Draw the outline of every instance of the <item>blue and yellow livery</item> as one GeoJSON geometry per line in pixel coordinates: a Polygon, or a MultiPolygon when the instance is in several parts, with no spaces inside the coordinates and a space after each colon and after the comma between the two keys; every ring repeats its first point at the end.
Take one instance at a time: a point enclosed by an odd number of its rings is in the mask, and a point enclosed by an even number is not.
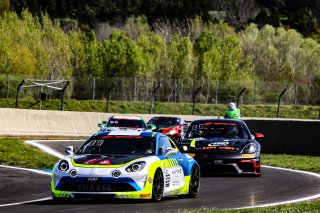
{"type": "Polygon", "coordinates": [[[200,182],[200,170],[196,161],[188,155],[180,152],[172,141],[165,134],[151,132],[131,131],[114,131],[110,132],[101,132],[93,136],[82,145],[78,151],[74,152],[72,147],[66,148],[66,152],[70,154],[62,159],[55,165],[53,170],[51,186],[54,201],[69,201],[76,198],[116,198],[139,199],[152,199],[155,201],[161,201],[162,197],[184,195],[195,198],[199,190],[200,182]]]}

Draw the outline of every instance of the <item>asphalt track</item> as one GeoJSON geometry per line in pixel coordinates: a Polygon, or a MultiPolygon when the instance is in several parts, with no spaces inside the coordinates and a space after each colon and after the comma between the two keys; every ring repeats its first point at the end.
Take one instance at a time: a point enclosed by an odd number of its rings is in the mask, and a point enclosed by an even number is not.
{"type": "MultiPolygon", "coordinates": [[[[186,210],[206,208],[207,209],[219,209],[249,207],[261,205],[265,205],[282,202],[287,202],[315,195],[320,196],[320,177],[304,173],[287,170],[281,170],[274,168],[262,167],[262,177],[239,177],[235,176],[213,177],[202,177],[200,192],[196,199],[178,198],[168,198],[158,203],[134,200],[77,200],[69,204],[58,204],[49,199],[47,200],[11,206],[1,206],[1,204],[6,204],[50,197],[50,176],[26,171],[0,167],[0,212],[103,212],[176,212],[186,210]]],[[[53,143],[42,143],[63,152],[65,145],[79,145],[79,142],[59,142],[53,143]]]]}

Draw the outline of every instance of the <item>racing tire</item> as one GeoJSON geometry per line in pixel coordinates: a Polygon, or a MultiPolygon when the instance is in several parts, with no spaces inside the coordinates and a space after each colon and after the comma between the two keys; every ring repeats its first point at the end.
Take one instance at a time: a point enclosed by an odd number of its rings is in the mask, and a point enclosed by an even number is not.
{"type": "Polygon", "coordinates": [[[187,197],[191,198],[195,198],[197,195],[199,191],[200,185],[200,172],[199,167],[195,166],[193,166],[192,169],[190,176],[189,189],[189,193],[188,191],[187,197]]]}
{"type": "Polygon", "coordinates": [[[73,199],[71,198],[66,198],[56,197],[52,197],[53,201],[57,203],[71,203],[73,199]]]}
{"type": "Polygon", "coordinates": [[[164,188],[164,179],[163,174],[160,168],[158,168],[155,172],[154,177],[152,189],[152,201],[158,202],[162,199],[164,188]]]}

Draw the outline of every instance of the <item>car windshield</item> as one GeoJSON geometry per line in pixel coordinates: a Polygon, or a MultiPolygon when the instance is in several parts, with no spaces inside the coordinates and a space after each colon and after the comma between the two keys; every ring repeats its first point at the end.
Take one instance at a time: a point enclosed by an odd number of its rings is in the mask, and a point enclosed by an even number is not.
{"type": "Polygon", "coordinates": [[[99,154],[108,155],[112,154],[139,155],[151,155],[155,154],[156,144],[156,139],[153,137],[131,136],[105,136],[100,139],[94,139],[86,141],[84,145],[75,153],[78,154],[99,154]]]}
{"type": "Polygon", "coordinates": [[[205,122],[201,123],[191,124],[188,130],[187,135],[188,138],[211,137],[234,138],[249,139],[249,133],[246,127],[240,123],[222,122],[205,122]]]}
{"type": "Polygon", "coordinates": [[[169,117],[155,117],[151,119],[148,123],[149,124],[154,124],[158,126],[160,125],[163,126],[175,126],[179,125],[179,118],[169,117]]]}
{"type": "Polygon", "coordinates": [[[109,121],[107,125],[109,127],[120,127],[137,128],[146,128],[146,126],[143,120],[131,119],[113,119],[109,121]]]}

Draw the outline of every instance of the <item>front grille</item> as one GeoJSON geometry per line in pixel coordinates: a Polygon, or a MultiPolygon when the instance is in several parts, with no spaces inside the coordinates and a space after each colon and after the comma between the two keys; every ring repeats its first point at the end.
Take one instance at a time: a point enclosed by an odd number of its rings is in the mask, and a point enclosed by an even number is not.
{"type": "Polygon", "coordinates": [[[58,190],[64,191],[83,192],[121,192],[136,191],[134,187],[127,183],[82,183],[68,182],[64,182],[59,188],[58,190]]]}
{"type": "Polygon", "coordinates": [[[113,194],[74,194],[74,198],[83,198],[88,199],[92,198],[99,199],[111,199],[115,197],[115,195],[113,194]]]}
{"type": "Polygon", "coordinates": [[[211,164],[213,165],[205,165],[205,166],[201,168],[201,172],[207,174],[211,174],[228,173],[238,173],[238,172],[235,168],[234,166],[230,165],[215,165],[211,164]]]}

